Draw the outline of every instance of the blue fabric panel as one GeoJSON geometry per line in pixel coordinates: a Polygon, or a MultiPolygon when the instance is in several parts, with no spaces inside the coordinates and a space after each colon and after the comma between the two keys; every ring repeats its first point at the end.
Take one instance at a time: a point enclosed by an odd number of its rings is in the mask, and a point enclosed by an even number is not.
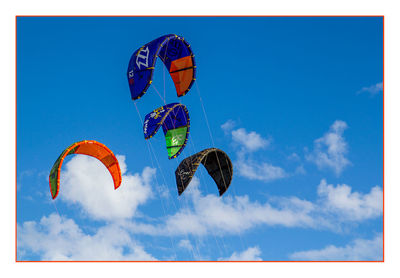
{"type": "Polygon", "coordinates": [[[146,44],[134,52],[129,62],[127,75],[132,99],[136,99],[141,97],[147,89],[152,78],[153,69],[157,56],[158,51],[160,44],[169,36],[167,35],[161,37],[146,44]]]}
{"type": "Polygon", "coordinates": [[[168,40],[160,50],[159,55],[158,55],[160,58],[164,63],[167,69],[170,70],[171,64],[172,61],[185,57],[190,56],[192,53],[190,49],[184,42],[181,37],[178,36],[168,40]]]}
{"type": "Polygon", "coordinates": [[[176,103],[172,103],[161,107],[154,110],[150,113],[146,115],[143,126],[143,130],[145,139],[152,137],[158,130],[162,125],[164,136],[168,130],[173,129],[184,126],[188,126],[190,122],[188,112],[186,108],[183,104],[176,103]]]}
{"type": "Polygon", "coordinates": [[[188,116],[186,111],[185,110],[183,105],[179,105],[174,108],[168,115],[165,119],[163,124],[162,125],[164,135],[166,134],[168,130],[177,128],[188,125],[188,116]]]}
{"type": "Polygon", "coordinates": [[[154,110],[150,113],[145,116],[144,125],[143,123],[143,128],[145,139],[147,139],[154,135],[158,130],[160,127],[165,116],[171,109],[174,105],[178,104],[179,103],[172,103],[161,107],[154,110]]]}

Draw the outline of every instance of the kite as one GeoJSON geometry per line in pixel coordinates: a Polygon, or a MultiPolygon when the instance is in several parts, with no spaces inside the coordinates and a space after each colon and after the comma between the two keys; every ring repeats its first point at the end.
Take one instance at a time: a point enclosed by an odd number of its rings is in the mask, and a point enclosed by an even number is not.
{"type": "Polygon", "coordinates": [[[108,149],[105,145],[100,143],[93,140],[84,140],[73,144],[63,151],[54,164],[50,172],[49,179],[50,190],[52,195],[52,198],[55,199],[59,193],[60,181],[60,173],[61,167],[66,156],[72,154],[83,154],[91,156],[96,158],[102,162],[106,166],[112,177],[114,182],[114,189],[116,189],[120,186],[121,182],[121,172],[117,158],[115,156],[110,149],[108,149]]]}
{"type": "Polygon", "coordinates": [[[165,136],[169,159],[176,158],[183,150],[186,145],[188,139],[190,126],[190,120],[188,111],[185,105],[178,103],[171,103],[156,109],[146,115],[143,126],[143,130],[145,139],[149,139],[155,135],[161,126],[165,136]]]}
{"type": "Polygon", "coordinates": [[[208,172],[215,182],[218,188],[220,197],[224,194],[228,188],[231,182],[233,173],[232,170],[232,164],[230,159],[226,153],[219,149],[215,148],[208,148],[193,155],[184,159],[177,168],[175,172],[176,181],[178,190],[178,193],[180,196],[189,184],[193,176],[197,170],[200,163],[202,163],[208,172]]]}
{"type": "Polygon", "coordinates": [[[153,73],[157,57],[161,59],[168,70],[175,85],[178,97],[184,96],[190,89],[195,79],[195,71],[196,67],[193,53],[190,46],[184,38],[173,34],[169,34],[156,39],[144,45],[134,52],[129,62],[127,74],[132,100],[136,100],[143,96],[152,82],[153,73]]]}

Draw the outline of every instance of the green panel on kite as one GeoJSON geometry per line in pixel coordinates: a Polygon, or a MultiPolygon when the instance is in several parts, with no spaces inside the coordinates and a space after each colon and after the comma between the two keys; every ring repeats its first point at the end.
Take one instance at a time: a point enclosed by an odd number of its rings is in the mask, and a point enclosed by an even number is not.
{"type": "Polygon", "coordinates": [[[52,168],[50,175],[50,180],[51,190],[52,196],[55,196],[57,191],[57,174],[59,162],[58,162],[56,166],[52,168]]]}
{"type": "Polygon", "coordinates": [[[169,130],[168,130],[165,136],[168,153],[168,154],[170,158],[177,154],[177,153],[181,148],[184,144],[186,139],[187,128],[186,126],[178,128],[169,130]]]}
{"type": "Polygon", "coordinates": [[[60,156],[58,157],[51,170],[49,178],[50,180],[50,184],[52,196],[56,196],[57,190],[57,183],[59,167],[62,162],[64,157],[75,152],[78,146],[72,149],[68,150],[68,148],[62,152],[60,156]]]}

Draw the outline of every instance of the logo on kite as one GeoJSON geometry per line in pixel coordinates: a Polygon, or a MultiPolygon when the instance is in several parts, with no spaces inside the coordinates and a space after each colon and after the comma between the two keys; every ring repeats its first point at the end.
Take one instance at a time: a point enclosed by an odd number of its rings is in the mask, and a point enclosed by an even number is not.
{"type": "Polygon", "coordinates": [[[140,49],[139,53],[137,55],[136,59],[136,63],[139,69],[140,69],[140,65],[142,65],[146,67],[148,67],[148,63],[149,49],[147,45],[145,49],[140,49]]]}
{"type": "Polygon", "coordinates": [[[159,107],[161,108],[155,109],[151,114],[150,112],[150,117],[156,119],[160,116],[161,113],[165,112],[165,111],[164,107],[159,107]]]}
{"type": "Polygon", "coordinates": [[[184,134],[177,134],[171,138],[172,144],[177,145],[184,140],[184,134]]]}

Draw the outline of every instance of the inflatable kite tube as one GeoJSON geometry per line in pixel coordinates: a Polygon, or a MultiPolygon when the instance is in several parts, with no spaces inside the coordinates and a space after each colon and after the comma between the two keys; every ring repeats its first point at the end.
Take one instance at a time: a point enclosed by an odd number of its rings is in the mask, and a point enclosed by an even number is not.
{"type": "Polygon", "coordinates": [[[215,148],[208,148],[193,155],[184,159],[177,168],[175,172],[176,181],[178,190],[178,194],[181,195],[187,187],[198,168],[199,164],[202,163],[211,177],[212,177],[215,182],[217,186],[219,191],[219,195],[222,196],[227,190],[231,183],[233,172],[232,162],[226,153],[219,149],[215,148]]]}
{"type": "Polygon", "coordinates": [[[171,159],[176,158],[183,150],[186,145],[188,139],[190,127],[190,120],[189,113],[185,105],[178,103],[171,103],[156,109],[146,115],[143,125],[143,129],[145,140],[149,139],[155,135],[161,126],[165,136],[168,153],[168,158],[171,159]]]}
{"type": "Polygon", "coordinates": [[[105,146],[105,145],[93,140],[84,140],[73,144],[63,151],[54,164],[50,172],[49,179],[50,190],[52,195],[52,198],[55,199],[59,193],[60,181],[60,175],[61,167],[66,156],[73,154],[83,154],[91,156],[100,160],[110,173],[113,179],[114,183],[114,189],[116,189],[120,186],[122,178],[121,177],[121,172],[117,158],[115,156],[110,149],[105,146]]]}
{"type": "Polygon", "coordinates": [[[136,100],[142,97],[146,92],[152,82],[153,74],[157,57],[161,59],[168,70],[175,86],[178,97],[184,96],[190,89],[195,80],[195,75],[196,67],[193,53],[188,43],[184,38],[174,34],[169,34],[156,39],[146,44],[135,51],[130,59],[127,72],[127,76],[132,99],[136,100]]]}

